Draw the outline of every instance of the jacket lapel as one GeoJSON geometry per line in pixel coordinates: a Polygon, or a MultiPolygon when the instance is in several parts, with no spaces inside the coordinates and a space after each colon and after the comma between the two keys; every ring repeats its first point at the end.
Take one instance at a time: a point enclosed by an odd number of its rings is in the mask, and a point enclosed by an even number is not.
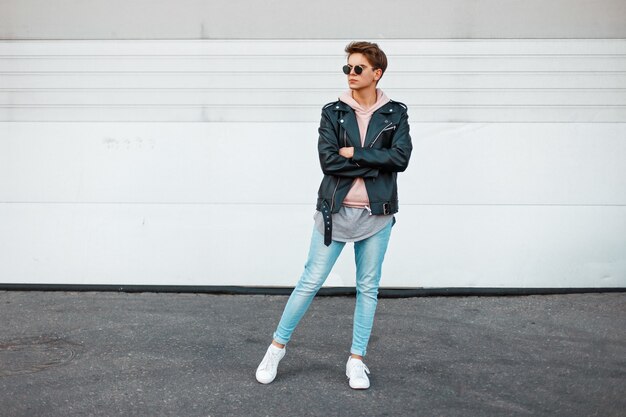
{"type": "MultiPolygon", "coordinates": [[[[342,117],[339,118],[338,122],[346,131],[348,139],[348,146],[357,147],[361,147],[359,127],[354,110],[344,103],[340,102],[335,109],[342,112],[342,117]]],[[[391,121],[391,113],[389,109],[389,102],[375,112],[370,120],[367,131],[363,147],[367,147],[376,137],[391,121]]],[[[344,148],[344,137],[339,138],[339,146],[344,148]]]]}
{"type": "Polygon", "coordinates": [[[375,112],[374,113],[371,118],[368,127],[364,147],[367,147],[374,141],[376,137],[391,121],[387,110],[385,105],[375,112]]]}
{"type": "Polygon", "coordinates": [[[340,129],[339,146],[342,147],[348,146],[349,147],[361,147],[359,129],[354,110],[344,103],[340,103],[346,106],[341,110],[343,110],[342,115],[338,121],[339,125],[344,129],[340,129]],[[344,144],[343,131],[347,134],[347,144],[344,144]]]}

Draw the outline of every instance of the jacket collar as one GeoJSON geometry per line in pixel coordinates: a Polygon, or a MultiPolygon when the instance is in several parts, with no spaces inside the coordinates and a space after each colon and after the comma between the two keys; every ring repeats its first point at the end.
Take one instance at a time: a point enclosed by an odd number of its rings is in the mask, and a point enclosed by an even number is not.
{"type": "MultiPolygon", "coordinates": [[[[334,103],[332,107],[333,111],[337,112],[341,111],[342,112],[354,112],[352,108],[347,104],[339,100],[334,103]]],[[[387,114],[392,114],[394,111],[393,100],[391,100],[380,108],[374,112],[374,114],[378,113],[387,114]]]]}
{"type": "MultiPolygon", "coordinates": [[[[347,133],[348,139],[348,144],[354,147],[361,147],[359,129],[354,110],[347,104],[341,101],[337,101],[333,106],[333,111],[344,113],[338,119],[340,125],[344,128],[347,133]]],[[[383,129],[391,122],[390,116],[397,112],[392,104],[394,102],[390,100],[387,104],[378,109],[373,113],[369,123],[364,143],[365,148],[369,145],[380,132],[383,129]]],[[[338,139],[343,147],[343,137],[338,139]]]]}

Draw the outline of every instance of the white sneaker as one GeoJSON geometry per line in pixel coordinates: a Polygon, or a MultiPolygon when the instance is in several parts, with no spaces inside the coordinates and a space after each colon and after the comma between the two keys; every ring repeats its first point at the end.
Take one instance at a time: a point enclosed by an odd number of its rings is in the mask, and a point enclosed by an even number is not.
{"type": "Polygon", "coordinates": [[[277,372],[277,368],[280,361],[285,355],[285,348],[279,348],[271,344],[268,348],[266,353],[256,371],[256,377],[257,381],[263,384],[269,384],[275,379],[277,372]]]}
{"type": "Polygon", "coordinates": [[[370,372],[366,365],[361,360],[350,357],[346,365],[346,375],[348,378],[350,387],[354,389],[365,389],[369,388],[370,384],[368,376],[367,376],[370,372]]]}

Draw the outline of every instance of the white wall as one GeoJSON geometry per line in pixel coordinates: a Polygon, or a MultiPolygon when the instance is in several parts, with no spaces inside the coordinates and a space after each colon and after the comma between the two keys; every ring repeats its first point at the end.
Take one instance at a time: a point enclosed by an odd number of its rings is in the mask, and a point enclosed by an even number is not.
{"type": "MultiPolygon", "coordinates": [[[[316,152],[317,126],[321,105],[345,88],[343,75],[337,70],[345,59],[341,51],[347,40],[330,41],[262,40],[220,41],[1,41],[0,47],[0,283],[139,284],[290,286],[300,274],[306,252],[320,175],[316,152]]],[[[626,40],[386,40],[379,43],[389,54],[391,65],[380,86],[391,96],[409,104],[414,152],[409,170],[400,176],[401,208],[385,267],[384,287],[613,287],[626,285],[626,77],[626,40]]],[[[352,257],[347,250],[327,285],[349,286],[353,281],[352,257]]]]}
{"type": "MultiPolygon", "coordinates": [[[[626,44],[626,3],[620,0],[485,0],[399,1],[380,3],[353,0],[309,2],[236,0],[225,3],[195,0],[74,1],[0,0],[0,97],[0,283],[15,283],[292,286],[300,274],[307,249],[320,173],[316,154],[317,126],[321,106],[345,90],[343,46],[351,39],[376,40],[390,56],[390,67],[380,85],[391,97],[409,104],[414,153],[409,170],[399,176],[401,208],[387,257],[382,285],[388,287],[626,287],[626,44]]],[[[327,285],[346,286],[354,284],[351,248],[347,248],[327,285]]]]}

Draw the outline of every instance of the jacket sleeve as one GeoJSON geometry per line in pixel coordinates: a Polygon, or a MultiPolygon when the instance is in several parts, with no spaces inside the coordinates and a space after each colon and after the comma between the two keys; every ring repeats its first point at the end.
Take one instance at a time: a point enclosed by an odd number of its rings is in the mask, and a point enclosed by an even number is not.
{"type": "Polygon", "coordinates": [[[394,172],[403,172],[407,169],[412,149],[412,144],[409,132],[408,116],[405,111],[401,117],[398,127],[393,137],[391,147],[387,149],[363,148],[355,148],[352,161],[360,166],[372,168],[376,168],[383,171],[394,172]]]}
{"type": "Polygon", "coordinates": [[[352,159],[345,158],[339,154],[339,141],[333,125],[326,112],[322,112],[322,116],[319,129],[318,150],[321,168],[324,174],[353,178],[362,177],[377,177],[379,169],[373,167],[358,166],[352,159]]]}

